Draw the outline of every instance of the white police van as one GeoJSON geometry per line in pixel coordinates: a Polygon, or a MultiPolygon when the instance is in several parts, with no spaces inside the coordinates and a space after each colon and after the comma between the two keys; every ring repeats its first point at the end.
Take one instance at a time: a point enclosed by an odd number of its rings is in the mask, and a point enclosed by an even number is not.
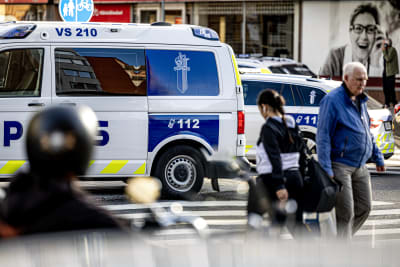
{"type": "MultiPolygon", "coordinates": [[[[260,92],[265,89],[272,89],[280,93],[285,99],[286,103],[285,108],[285,112],[293,116],[307,141],[308,146],[314,153],[317,150],[315,141],[317,130],[317,126],[320,100],[330,91],[340,86],[341,82],[330,80],[316,79],[309,77],[297,75],[263,74],[241,74],[245,101],[246,127],[245,126],[246,139],[246,155],[250,160],[254,160],[256,155],[256,143],[258,139],[260,131],[264,121],[259,112],[256,102],[257,97],[260,92]]],[[[367,105],[368,111],[371,121],[370,129],[375,139],[376,144],[386,159],[391,157],[394,152],[394,139],[392,127],[392,117],[391,112],[387,109],[383,109],[381,104],[370,96],[367,105]]]]}
{"type": "MultiPolygon", "coordinates": [[[[201,149],[211,154],[222,151],[234,156],[243,157],[245,149],[244,122],[244,105],[240,79],[232,49],[219,41],[218,36],[213,30],[197,26],[185,25],[171,25],[166,23],[142,24],[76,23],[50,22],[13,22],[0,24],[0,177],[9,177],[28,164],[24,149],[24,135],[28,121],[33,114],[44,107],[54,104],[75,106],[83,104],[91,107],[96,113],[99,120],[99,133],[95,156],[91,163],[86,177],[117,178],[145,175],[159,176],[163,184],[163,192],[167,195],[177,195],[190,191],[199,191],[203,183],[203,177],[210,177],[201,149]]],[[[219,184],[214,182],[212,187],[217,188],[219,184]]]]}

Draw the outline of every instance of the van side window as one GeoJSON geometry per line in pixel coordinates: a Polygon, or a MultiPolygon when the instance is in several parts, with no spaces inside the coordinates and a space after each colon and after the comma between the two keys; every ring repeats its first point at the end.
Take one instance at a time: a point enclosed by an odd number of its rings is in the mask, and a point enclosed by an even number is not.
{"type": "Polygon", "coordinates": [[[280,92],[283,84],[270,82],[254,81],[243,81],[242,79],[244,99],[245,105],[257,105],[256,101],[257,101],[258,94],[262,91],[266,89],[271,89],[280,92]]]}
{"type": "Polygon", "coordinates": [[[299,91],[297,86],[293,85],[292,88],[294,98],[295,102],[295,106],[303,106],[303,103],[302,96],[299,91]]]}
{"type": "Polygon", "coordinates": [[[295,104],[292,90],[290,85],[286,84],[284,84],[282,90],[281,94],[284,98],[286,103],[284,104],[287,106],[295,106],[295,104]]]}
{"type": "Polygon", "coordinates": [[[218,71],[214,53],[206,51],[166,50],[156,50],[150,49],[146,51],[146,56],[148,71],[148,95],[157,96],[218,96],[220,91],[219,84],[218,71]]]}
{"type": "Polygon", "coordinates": [[[147,78],[144,53],[144,49],[94,48],[56,48],[55,53],[56,79],[56,89],[57,95],[82,96],[99,96],[103,95],[108,96],[112,95],[119,96],[125,95],[132,96],[145,96],[147,93],[147,78]]]}
{"type": "Polygon", "coordinates": [[[302,97],[303,105],[306,106],[319,106],[321,100],[325,95],[325,93],[321,90],[317,88],[310,87],[304,86],[297,86],[299,92],[302,97]]]}
{"type": "Polygon", "coordinates": [[[28,48],[26,49],[17,49],[2,51],[0,54],[0,97],[29,97],[40,96],[44,50],[35,48],[28,48]]]}

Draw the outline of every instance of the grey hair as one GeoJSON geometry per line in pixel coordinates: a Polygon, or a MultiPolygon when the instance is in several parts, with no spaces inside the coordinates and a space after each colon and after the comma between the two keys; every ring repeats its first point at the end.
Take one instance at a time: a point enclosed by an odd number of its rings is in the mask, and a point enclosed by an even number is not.
{"type": "Polygon", "coordinates": [[[349,76],[351,76],[353,73],[355,69],[362,69],[366,74],[367,72],[366,68],[362,63],[358,62],[348,62],[350,63],[346,63],[343,68],[343,80],[346,75],[349,76]]]}

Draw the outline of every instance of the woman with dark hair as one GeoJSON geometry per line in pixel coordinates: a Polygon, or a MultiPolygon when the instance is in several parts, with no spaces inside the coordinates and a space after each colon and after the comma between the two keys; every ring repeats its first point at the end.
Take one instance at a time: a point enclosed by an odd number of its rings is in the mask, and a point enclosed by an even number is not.
{"type": "MultiPolygon", "coordinates": [[[[257,179],[257,186],[265,187],[266,193],[273,207],[273,214],[270,214],[274,223],[280,225],[286,224],[291,232],[294,234],[298,233],[299,228],[304,228],[302,216],[303,211],[302,198],[303,183],[302,172],[304,175],[305,161],[304,144],[301,138],[301,133],[292,116],[285,115],[283,107],[285,103],[284,99],[278,92],[271,90],[264,90],[258,96],[257,103],[260,113],[266,121],[262,127],[256,150],[257,158],[257,172],[259,175],[257,179]],[[291,220],[287,220],[285,207],[289,199],[295,200],[297,205],[295,219],[291,220]]],[[[249,204],[249,218],[251,213],[261,213],[249,204]]],[[[249,203],[251,202],[251,197],[249,192],[249,203]]]]}

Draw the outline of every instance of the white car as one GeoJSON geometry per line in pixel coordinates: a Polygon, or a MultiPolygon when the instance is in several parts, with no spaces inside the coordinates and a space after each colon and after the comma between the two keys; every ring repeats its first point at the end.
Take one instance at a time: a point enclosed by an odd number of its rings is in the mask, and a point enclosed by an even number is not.
{"type": "Polygon", "coordinates": [[[261,61],[257,59],[247,58],[237,58],[236,60],[240,73],[272,73],[261,61]]]}
{"type": "MultiPolygon", "coordinates": [[[[328,92],[340,86],[341,82],[330,80],[316,79],[298,75],[257,74],[242,74],[241,77],[244,91],[246,126],[245,124],[246,147],[246,156],[251,160],[255,159],[255,150],[261,127],[264,122],[257,107],[256,100],[259,92],[265,89],[272,89],[278,91],[286,100],[285,112],[293,116],[302,131],[304,136],[307,140],[307,144],[312,151],[316,151],[315,137],[316,137],[319,108],[320,101],[328,92]]],[[[374,135],[376,143],[386,159],[392,156],[394,152],[394,140],[392,126],[392,115],[388,109],[383,109],[381,104],[370,96],[367,104],[371,122],[371,133],[374,135]]]]}
{"type": "Polygon", "coordinates": [[[307,65],[298,62],[292,59],[272,57],[262,57],[258,58],[238,58],[237,61],[240,73],[265,73],[288,74],[301,75],[313,77],[316,77],[316,74],[309,69],[307,65]]]}

